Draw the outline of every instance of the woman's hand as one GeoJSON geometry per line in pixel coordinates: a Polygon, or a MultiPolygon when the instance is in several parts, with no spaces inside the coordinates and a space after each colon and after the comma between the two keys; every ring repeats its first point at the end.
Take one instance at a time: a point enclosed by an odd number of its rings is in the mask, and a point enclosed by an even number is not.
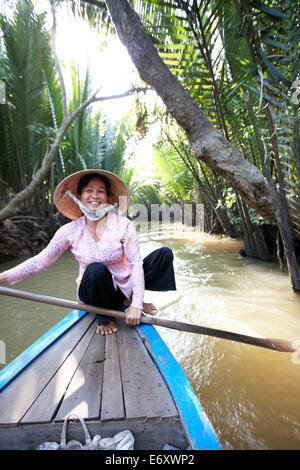
{"type": "Polygon", "coordinates": [[[142,310],[138,308],[130,306],[125,310],[126,316],[125,323],[128,325],[138,325],[140,322],[141,314],[142,310]]]}
{"type": "Polygon", "coordinates": [[[5,272],[1,272],[3,273],[0,273],[0,283],[6,282],[7,281],[5,272]]]}

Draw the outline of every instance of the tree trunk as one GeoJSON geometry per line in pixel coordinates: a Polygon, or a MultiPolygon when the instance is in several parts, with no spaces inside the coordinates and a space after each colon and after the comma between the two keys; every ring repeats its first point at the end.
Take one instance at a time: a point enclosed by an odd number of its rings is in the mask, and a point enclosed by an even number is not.
{"type": "Polygon", "coordinates": [[[196,103],[171,72],[161,59],[154,47],[150,37],[145,32],[138,17],[126,0],[105,0],[120,39],[126,47],[142,79],[154,88],[165,104],[167,109],[185,131],[190,143],[194,156],[203,161],[226,180],[250,207],[254,208],[258,214],[269,220],[275,220],[275,215],[271,193],[264,175],[253,165],[242,156],[225,138],[219,130],[215,129],[196,103]]]}

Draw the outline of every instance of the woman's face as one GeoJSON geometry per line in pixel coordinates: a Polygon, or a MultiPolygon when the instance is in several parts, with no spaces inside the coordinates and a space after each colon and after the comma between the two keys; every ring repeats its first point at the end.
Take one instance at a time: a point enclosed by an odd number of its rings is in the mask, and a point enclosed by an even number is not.
{"type": "Polygon", "coordinates": [[[108,204],[108,196],[106,191],[106,187],[104,183],[101,179],[97,178],[92,178],[87,185],[88,186],[83,187],[81,192],[80,199],[81,201],[89,210],[94,211],[98,210],[102,204],[108,204]]]}

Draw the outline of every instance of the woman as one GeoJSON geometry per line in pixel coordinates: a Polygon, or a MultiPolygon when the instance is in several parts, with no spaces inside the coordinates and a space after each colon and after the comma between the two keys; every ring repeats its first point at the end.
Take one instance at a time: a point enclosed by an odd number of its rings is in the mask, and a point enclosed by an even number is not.
{"type": "MultiPolygon", "coordinates": [[[[149,314],[156,314],[156,309],[153,304],[143,303],[145,289],[159,291],[176,290],[173,266],[173,255],[171,249],[163,248],[154,251],[142,261],[139,249],[136,233],[132,223],[122,215],[128,209],[130,198],[128,188],[120,178],[112,173],[102,170],[85,170],[70,175],[58,185],[54,195],[54,201],[58,210],[72,221],[59,228],[48,245],[42,252],[17,266],[0,274],[0,282],[15,283],[30,275],[44,271],[53,263],[69,248],[79,263],[79,274],[76,280],[78,287],[78,297],[83,303],[109,309],[119,309],[122,305],[126,306],[126,324],[131,325],[139,324],[142,311],[149,314]],[[117,214],[116,209],[117,204],[119,209],[117,214]]],[[[97,315],[98,324],[96,333],[111,334],[118,330],[114,318],[97,315]]]]}

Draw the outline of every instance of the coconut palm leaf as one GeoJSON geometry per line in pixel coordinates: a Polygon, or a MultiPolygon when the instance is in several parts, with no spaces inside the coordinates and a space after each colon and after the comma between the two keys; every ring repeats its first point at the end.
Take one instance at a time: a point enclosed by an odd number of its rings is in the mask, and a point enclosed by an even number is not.
{"type": "Polygon", "coordinates": [[[2,138],[0,145],[0,159],[1,173],[4,179],[10,183],[12,191],[16,192],[23,188],[30,181],[34,170],[43,157],[50,137],[53,133],[51,114],[48,97],[45,92],[43,69],[51,81],[53,64],[49,33],[45,30],[45,17],[34,13],[33,4],[28,0],[18,2],[11,18],[0,17],[0,29],[6,32],[3,39],[4,70],[7,96],[11,105],[1,108],[2,118],[0,124],[2,138]]]}

